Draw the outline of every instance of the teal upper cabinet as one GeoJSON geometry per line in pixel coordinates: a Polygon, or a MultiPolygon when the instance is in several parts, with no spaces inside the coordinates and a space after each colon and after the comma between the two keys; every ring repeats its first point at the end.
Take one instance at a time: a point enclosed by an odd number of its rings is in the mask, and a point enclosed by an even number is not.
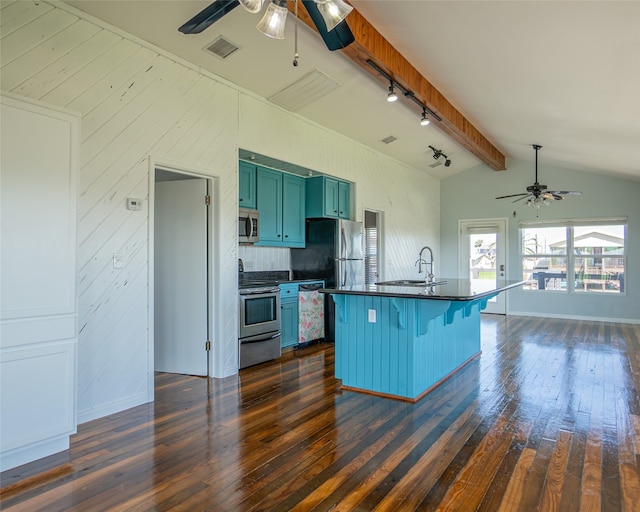
{"type": "Polygon", "coordinates": [[[339,218],[344,219],[350,219],[350,184],[346,182],[339,181],[338,186],[338,204],[339,218]]]}
{"type": "Polygon", "coordinates": [[[304,178],[266,168],[258,167],[256,177],[256,186],[257,208],[260,213],[259,233],[260,241],[255,245],[264,246],[293,247],[304,247],[305,221],[305,189],[304,178]]]}
{"type": "Polygon", "coordinates": [[[270,246],[277,245],[281,245],[283,240],[282,233],[282,180],[283,176],[281,172],[259,167],[257,171],[257,207],[260,213],[259,228],[259,232],[260,242],[256,245],[265,245],[270,246]]]}
{"type": "Polygon", "coordinates": [[[241,161],[239,163],[239,207],[255,209],[256,207],[256,175],[257,171],[256,166],[247,162],[241,161]]]}
{"type": "Polygon", "coordinates": [[[350,183],[325,176],[319,176],[306,179],[306,217],[311,218],[316,218],[321,217],[350,219],[350,183]]]}
{"type": "Polygon", "coordinates": [[[284,239],[285,245],[291,247],[304,247],[305,241],[305,178],[284,173],[283,176],[283,215],[282,219],[284,239]]]}

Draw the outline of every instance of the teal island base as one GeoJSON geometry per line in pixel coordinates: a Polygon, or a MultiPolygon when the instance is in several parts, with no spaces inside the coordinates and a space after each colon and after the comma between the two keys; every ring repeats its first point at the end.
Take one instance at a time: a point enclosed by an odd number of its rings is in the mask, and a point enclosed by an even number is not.
{"type": "Polygon", "coordinates": [[[335,376],[342,381],[343,389],[364,392],[412,402],[419,400],[440,383],[481,354],[480,313],[496,293],[473,300],[431,300],[424,298],[395,297],[361,294],[332,294],[336,305],[335,338],[335,376]]]}

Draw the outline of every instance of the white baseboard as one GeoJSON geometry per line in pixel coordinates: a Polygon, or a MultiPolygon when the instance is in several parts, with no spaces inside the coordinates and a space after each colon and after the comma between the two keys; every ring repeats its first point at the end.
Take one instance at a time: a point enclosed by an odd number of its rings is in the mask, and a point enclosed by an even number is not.
{"type": "Polygon", "coordinates": [[[601,317],[587,316],[571,315],[555,314],[534,312],[512,311],[508,311],[507,315],[514,316],[529,316],[547,318],[552,318],[576,320],[591,321],[597,321],[615,323],[640,324],[640,319],[631,319],[617,318],[601,317]]]}
{"type": "Polygon", "coordinates": [[[147,392],[144,392],[139,394],[124,398],[120,400],[101,405],[93,408],[80,411],[78,413],[77,423],[80,424],[90,421],[134,407],[150,402],[147,392]]]}
{"type": "Polygon", "coordinates": [[[0,472],[31,462],[68,449],[69,447],[69,434],[65,434],[45,441],[33,443],[28,445],[3,452],[0,456],[0,472]]]}

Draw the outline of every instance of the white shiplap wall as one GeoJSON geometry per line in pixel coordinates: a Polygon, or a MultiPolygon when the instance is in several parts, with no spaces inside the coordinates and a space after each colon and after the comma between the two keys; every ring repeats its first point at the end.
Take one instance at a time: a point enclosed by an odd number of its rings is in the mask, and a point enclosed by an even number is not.
{"type": "MultiPolygon", "coordinates": [[[[206,76],[180,60],[70,8],[41,2],[2,2],[0,89],[80,112],[82,120],[81,167],[78,190],[78,290],[79,296],[78,409],[81,422],[151,400],[148,323],[149,221],[148,200],[141,212],[126,210],[126,197],[149,198],[149,162],[193,170],[214,179],[214,230],[213,375],[221,377],[237,372],[237,302],[236,279],[238,250],[236,232],[238,146],[352,181],[356,188],[355,217],[361,221],[363,207],[385,211],[385,277],[408,277],[421,246],[428,242],[437,251],[439,235],[439,181],[259,99],[211,76],[206,76]],[[115,252],[124,255],[125,267],[114,271],[111,258],[115,252]]],[[[287,264],[286,253],[271,256],[287,264]]]]}

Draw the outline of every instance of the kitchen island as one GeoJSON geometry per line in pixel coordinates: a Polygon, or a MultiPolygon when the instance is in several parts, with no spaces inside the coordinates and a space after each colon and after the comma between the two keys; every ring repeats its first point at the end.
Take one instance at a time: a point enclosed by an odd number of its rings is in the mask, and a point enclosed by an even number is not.
{"type": "Polygon", "coordinates": [[[392,285],[380,284],[321,289],[322,293],[331,294],[336,305],[335,336],[335,376],[342,381],[342,389],[358,391],[414,402],[419,400],[435,387],[481,354],[480,314],[491,298],[504,291],[522,285],[522,281],[499,281],[493,289],[475,294],[471,291],[471,281],[462,279],[446,279],[431,286],[421,285],[416,281],[396,282],[392,285]]]}

